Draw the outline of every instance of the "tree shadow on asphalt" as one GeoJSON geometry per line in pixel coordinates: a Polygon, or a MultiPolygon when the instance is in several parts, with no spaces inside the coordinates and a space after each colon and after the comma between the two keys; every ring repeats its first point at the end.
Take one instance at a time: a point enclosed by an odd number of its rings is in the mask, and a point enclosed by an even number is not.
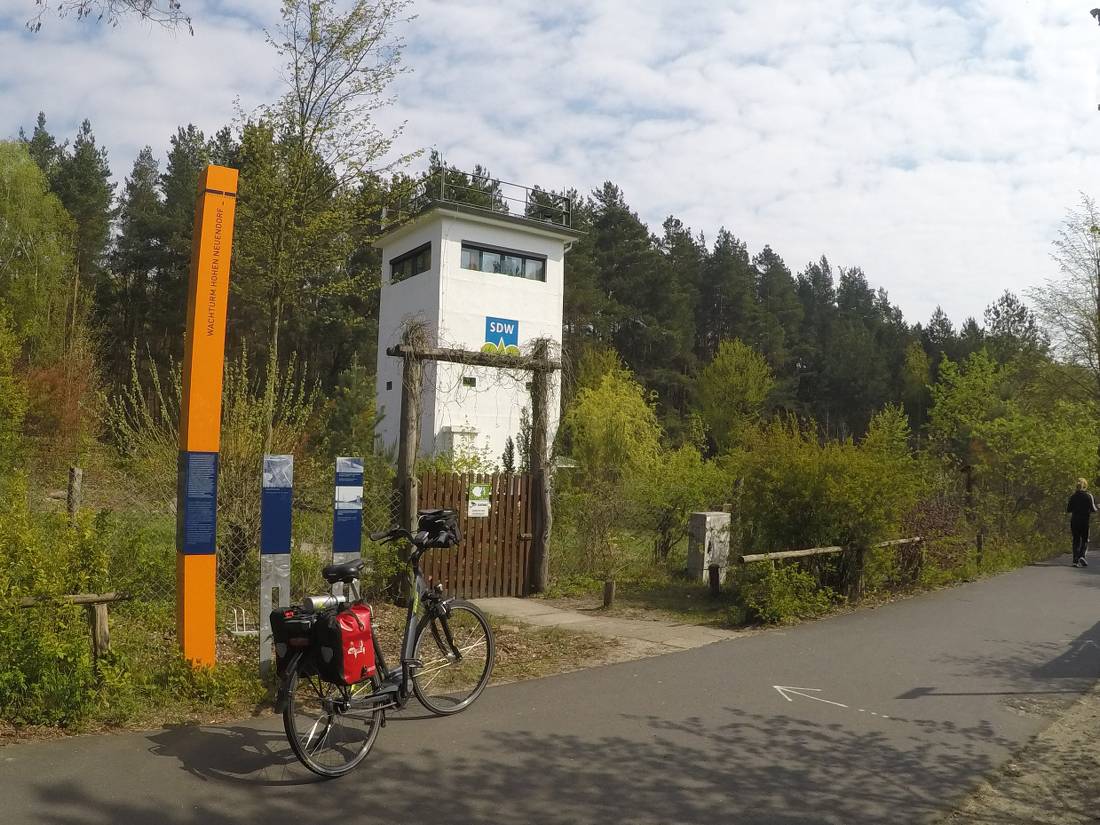
{"type": "MultiPolygon", "coordinates": [[[[1012,654],[985,658],[944,654],[938,660],[958,666],[958,676],[974,677],[993,684],[999,688],[988,693],[1009,695],[1017,693],[1083,694],[1100,676],[1100,621],[1073,639],[1054,639],[1037,643],[1002,639],[990,640],[990,646],[1000,649],[1011,648],[1012,654]]],[[[908,693],[898,698],[912,698],[908,693]]]]}
{"type": "MultiPolygon", "coordinates": [[[[149,752],[155,755],[177,759],[185,771],[200,779],[275,786],[308,784],[321,779],[303,770],[286,770],[299,768],[281,727],[269,730],[246,723],[237,725],[202,726],[192,725],[169,726],[146,737],[150,743],[149,752]]],[[[431,713],[401,711],[387,715],[388,723],[436,719],[431,713]]]]}
{"type": "Polygon", "coordinates": [[[603,736],[547,735],[522,730],[478,734],[476,757],[448,753],[445,720],[440,722],[441,743],[412,756],[387,754],[383,738],[366,763],[348,777],[330,782],[312,781],[304,769],[289,763],[289,752],[279,733],[244,727],[175,729],[150,735],[152,754],[177,759],[188,776],[213,782],[198,794],[188,780],[146,785],[149,798],[122,797],[112,790],[53,783],[44,778],[37,786],[37,822],[55,825],[222,825],[228,823],[354,818],[365,821],[488,823],[735,823],[749,825],[900,823],[925,821],[992,769],[1014,744],[996,735],[988,722],[967,727],[926,720],[876,720],[856,731],[846,724],[813,722],[782,715],[757,715],[728,706],[708,722],[694,715],[674,720],[652,716],[614,717],[612,727],[627,727],[628,734],[603,736]]]}

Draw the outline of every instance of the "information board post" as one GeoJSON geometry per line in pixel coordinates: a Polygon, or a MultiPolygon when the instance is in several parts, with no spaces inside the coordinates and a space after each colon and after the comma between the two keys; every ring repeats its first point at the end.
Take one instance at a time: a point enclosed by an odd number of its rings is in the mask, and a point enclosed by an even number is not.
{"type": "Polygon", "coordinates": [[[238,174],[234,169],[209,165],[199,178],[194,225],[182,372],[182,402],[180,411],[177,504],[177,633],[184,657],[195,666],[212,666],[216,660],[216,520],[218,459],[228,290],[238,174]]]}
{"type": "Polygon", "coordinates": [[[262,679],[268,679],[272,658],[272,640],[270,614],[275,606],[284,608],[289,606],[291,561],[292,519],[293,455],[265,455],[263,461],[263,474],[261,496],[259,631],[260,646],[259,651],[260,674],[262,679]]]}
{"type": "MultiPolygon", "coordinates": [[[[363,483],[363,473],[364,461],[362,457],[337,457],[336,462],[332,554],[333,564],[340,564],[355,560],[361,557],[362,535],[363,483]]],[[[343,585],[337,585],[337,592],[343,593],[343,585]]]]}

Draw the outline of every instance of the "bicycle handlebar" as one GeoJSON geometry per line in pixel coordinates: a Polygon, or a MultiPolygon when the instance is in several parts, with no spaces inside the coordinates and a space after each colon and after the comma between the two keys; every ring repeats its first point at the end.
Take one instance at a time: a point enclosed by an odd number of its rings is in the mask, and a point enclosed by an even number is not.
{"type": "Polygon", "coordinates": [[[389,530],[369,533],[369,537],[372,541],[379,542],[389,542],[400,538],[404,538],[415,543],[413,535],[409,531],[402,528],[393,528],[389,530]]]}
{"type": "Polygon", "coordinates": [[[418,550],[417,557],[433,547],[430,543],[434,536],[426,531],[420,531],[414,534],[404,528],[396,527],[386,531],[369,533],[369,538],[374,542],[388,543],[400,539],[406,539],[418,550]]]}

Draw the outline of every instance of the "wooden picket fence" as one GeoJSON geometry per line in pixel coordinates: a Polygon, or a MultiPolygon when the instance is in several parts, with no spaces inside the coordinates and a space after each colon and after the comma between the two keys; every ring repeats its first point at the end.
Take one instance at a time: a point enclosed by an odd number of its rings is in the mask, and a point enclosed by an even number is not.
{"type": "Polygon", "coordinates": [[[458,512],[464,540],[456,548],[431,550],[420,563],[426,575],[444,583],[448,593],[463,598],[528,595],[530,591],[529,565],[533,523],[532,477],[528,474],[470,474],[426,472],[419,477],[418,509],[448,508],[458,512]],[[469,488],[476,484],[492,485],[488,517],[468,517],[469,488]]]}

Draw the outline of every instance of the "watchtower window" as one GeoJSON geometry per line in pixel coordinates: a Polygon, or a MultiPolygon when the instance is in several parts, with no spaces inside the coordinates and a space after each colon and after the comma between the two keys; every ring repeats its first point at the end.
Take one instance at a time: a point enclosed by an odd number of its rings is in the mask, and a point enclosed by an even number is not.
{"type": "Polygon", "coordinates": [[[431,246],[430,242],[390,260],[391,271],[390,276],[391,283],[397,283],[413,276],[429,270],[431,266],[431,246]]]}
{"type": "Polygon", "coordinates": [[[461,267],[467,270],[499,274],[531,280],[546,281],[546,257],[513,250],[462,243],[461,267]]]}

